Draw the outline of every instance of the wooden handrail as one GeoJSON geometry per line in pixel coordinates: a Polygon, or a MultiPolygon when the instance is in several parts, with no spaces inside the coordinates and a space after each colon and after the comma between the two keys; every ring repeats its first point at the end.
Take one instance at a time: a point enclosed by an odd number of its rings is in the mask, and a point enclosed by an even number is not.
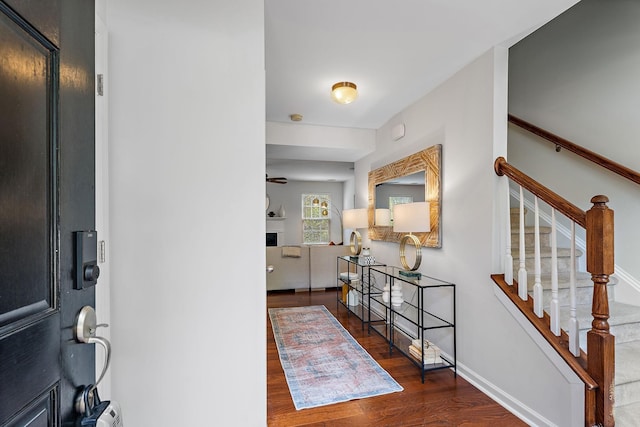
{"type": "Polygon", "coordinates": [[[498,157],[494,163],[494,169],[497,175],[501,176],[505,175],[547,203],[584,228],[586,227],[586,213],[582,210],[557,194],[536,181],[508,163],[503,157],[498,157]]]}
{"type": "Polygon", "coordinates": [[[566,149],[619,175],[637,184],[640,184],[640,173],[600,155],[592,151],[582,147],[563,138],[534,125],[510,114],[508,114],[508,121],[513,124],[555,144],[555,145],[566,149]]]}

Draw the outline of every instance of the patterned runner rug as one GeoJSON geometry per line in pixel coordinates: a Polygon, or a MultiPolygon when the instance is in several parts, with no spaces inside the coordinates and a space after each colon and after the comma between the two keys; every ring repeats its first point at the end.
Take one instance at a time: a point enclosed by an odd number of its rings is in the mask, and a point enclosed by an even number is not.
{"type": "Polygon", "coordinates": [[[404,390],[359,344],[324,306],[310,306],[290,308],[270,308],[269,314],[279,355],[294,404],[297,410],[401,391],[404,390]]]}

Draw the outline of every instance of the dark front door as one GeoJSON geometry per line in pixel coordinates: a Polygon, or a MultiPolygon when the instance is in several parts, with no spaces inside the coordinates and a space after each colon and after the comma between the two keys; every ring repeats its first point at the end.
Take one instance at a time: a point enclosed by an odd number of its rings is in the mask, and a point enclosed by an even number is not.
{"type": "Polygon", "coordinates": [[[76,343],[73,333],[74,320],[83,305],[94,305],[94,289],[74,290],[74,231],[94,229],[94,5],[92,0],[0,0],[0,426],[59,426],[75,424],[74,401],[80,388],[94,382],[94,346],[76,343]]]}

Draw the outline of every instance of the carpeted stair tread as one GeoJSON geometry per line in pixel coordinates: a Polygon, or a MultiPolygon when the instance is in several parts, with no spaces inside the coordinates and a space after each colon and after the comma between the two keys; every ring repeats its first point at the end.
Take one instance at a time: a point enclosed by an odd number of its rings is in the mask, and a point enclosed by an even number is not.
{"type": "MultiPolygon", "coordinates": [[[[615,356],[616,360],[615,381],[615,404],[618,408],[627,406],[627,412],[631,412],[631,405],[640,404],[640,366],[638,366],[638,355],[640,352],[640,340],[623,343],[616,343],[615,356]]],[[[636,420],[636,424],[619,424],[616,418],[616,425],[636,425],[640,415],[637,406],[635,409],[636,420]]]]}
{"type": "Polygon", "coordinates": [[[633,382],[640,381],[640,366],[637,362],[640,354],[640,341],[633,341],[625,343],[617,344],[616,343],[615,352],[616,367],[620,368],[615,370],[615,382],[616,386],[633,382]]]}
{"type": "MultiPolygon", "coordinates": [[[[609,306],[610,317],[608,321],[610,326],[615,326],[629,324],[640,323],[640,307],[622,303],[610,301],[609,306]]],[[[576,316],[579,322],[581,330],[591,329],[591,323],[593,319],[591,312],[592,308],[590,304],[582,304],[577,306],[576,307],[576,316]]],[[[561,310],[560,319],[561,317],[561,325],[567,325],[570,314],[569,310],[561,310]]],[[[566,330],[565,326],[562,327],[566,330]]]]}
{"type": "MultiPolygon", "coordinates": [[[[609,308],[610,314],[609,325],[618,325],[640,323],[640,307],[632,305],[616,302],[609,302],[609,308]]],[[[589,313],[589,317],[592,319],[590,311],[589,313]]]]}
{"type": "MultiPolygon", "coordinates": [[[[552,254],[552,251],[550,247],[540,247],[540,255],[541,259],[551,258],[552,254]]],[[[570,248],[563,248],[559,247],[557,250],[557,258],[570,257],[571,252],[570,248]]],[[[533,259],[535,255],[535,251],[533,247],[525,247],[525,259],[533,259]]],[[[512,256],[514,260],[519,260],[519,251],[517,247],[512,249],[512,256]]],[[[583,255],[580,249],[576,249],[576,259],[583,255]]]]}
{"type": "MultiPolygon", "coordinates": [[[[593,282],[591,278],[591,274],[587,272],[576,272],[576,288],[587,287],[593,288],[593,282]]],[[[570,288],[570,276],[568,272],[559,272],[558,277],[558,289],[570,288]]],[[[545,274],[541,274],[541,284],[544,290],[551,290],[551,277],[549,272],[545,274]]],[[[528,271],[527,280],[527,284],[530,291],[532,291],[535,283],[535,274],[528,271]]],[[[615,285],[618,280],[614,277],[610,277],[609,285],[615,285]]],[[[514,275],[517,280],[517,272],[515,270],[514,275]]]]}
{"type": "MultiPolygon", "coordinates": [[[[514,223],[516,224],[511,223],[511,234],[518,234],[519,232],[519,222],[514,223]]],[[[541,235],[542,234],[546,234],[551,233],[551,227],[547,226],[541,226],[539,227],[541,235]]],[[[525,230],[525,234],[534,234],[535,232],[535,228],[536,227],[532,226],[525,225],[524,232],[525,230]]]]}
{"type": "Polygon", "coordinates": [[[614,416],[617,427],[634,427],[638,426],[638,421],[640,418],[640,403],[627,404],[629,405],[619,406],[615,407],[614,412],[614,416]]]}

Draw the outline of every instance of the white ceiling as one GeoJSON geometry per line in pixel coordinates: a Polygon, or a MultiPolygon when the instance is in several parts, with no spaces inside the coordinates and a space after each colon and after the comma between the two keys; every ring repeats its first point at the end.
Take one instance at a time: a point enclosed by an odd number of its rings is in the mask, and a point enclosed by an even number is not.
{"type": "MultiPolygon", "coordinates": [[[[453,74],[495,45],[510,46],[578,1],[574,0],[312,0],[265,0],[266,68],[266,121],[290,123],[289,116],[294,113],[303,114],[303,124],[372,129],[378,129],[392,117],[425,95],[453,74]],[[350,105],[338,105],[330,99],[330,89],[333,83],[346,80],[357,83],[359,98],[350,105]]],[[[281,149],[267,150],[267,161],[289,159],[275,167],[266,167],[270,176],[288,175],[289,179],[299,179],[293,167],[286,169],[285,164],[294,164],[295,157],[306,160],[302,168],[309,169],[308,159],[335,160],[336,152],[331,150],[310,154],[303,149],[296,150],[287,145],[289,151],[281,149]]]]}

